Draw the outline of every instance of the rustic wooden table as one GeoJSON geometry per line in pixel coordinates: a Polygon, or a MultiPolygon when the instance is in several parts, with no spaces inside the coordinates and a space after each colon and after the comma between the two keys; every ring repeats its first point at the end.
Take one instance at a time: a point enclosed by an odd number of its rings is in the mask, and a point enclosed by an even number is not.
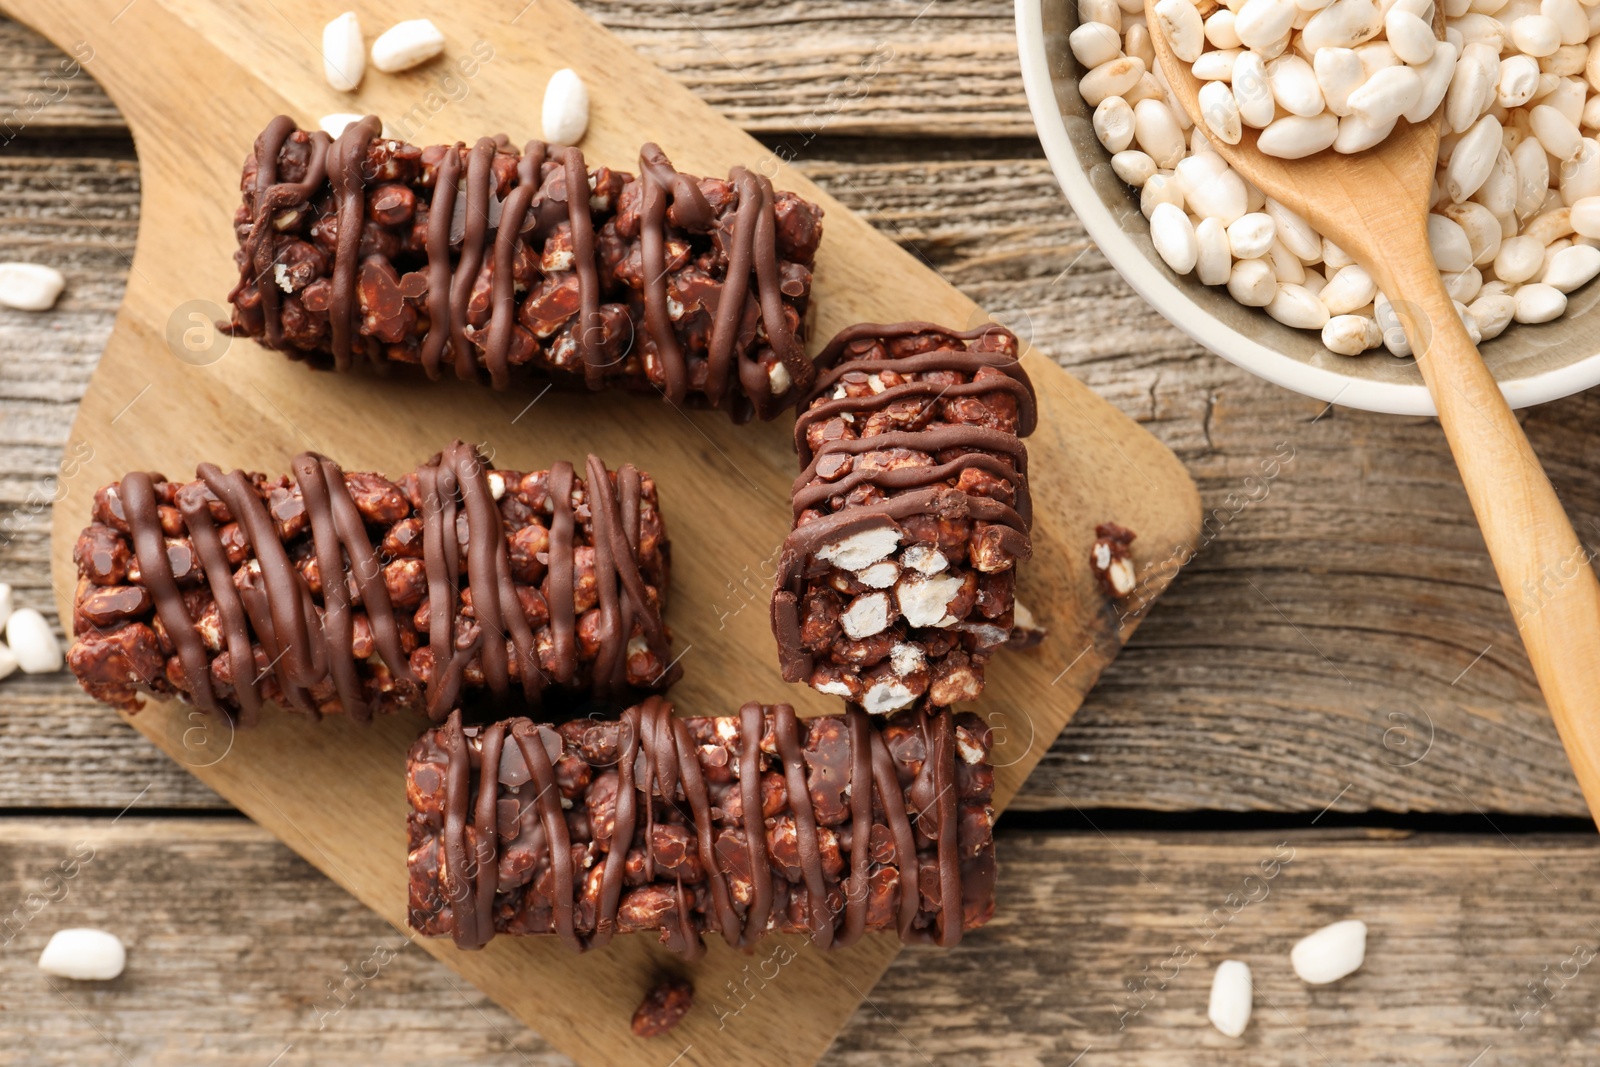
{"type": "MultiPolygon", "coordinates": [[[[1590,1062],[1600,1030],[1600,980],[1585,969],[1600,951],[1600,851],[1436,425],[1333,408],[1275,389],[1199,349],[1147,307],[1106,264],[1064,203],[1036,144],[1017,72],[1010,7],[1002,0],[587,0],[588,11],[770,144],[788,146],[804,170],[1137,419],[1184,458],[1208,506],[1207,542],[1040,766],[1000,828],[1001,900],[996,920],[952,953],[905,952],[829,1052],[829,1063],[1268,1064],[1541,1064],[1590,1062]],[[1367,966],[1350,980],[1312,990],[1290,973],[1288,946],[1322,923],[1353,915],[1371,925],[1367,966]],[[1212,967],[1227,957],[1250,961],[1257,981],[1255,1020],[1241,1041],[1225,1039],[1204,1021],[1212,967]],[[1250,480],[1265,459],[1288,457],[1275,480],[1250,480]]],[[[540,1064],[566,1061],[230,808],[60,676],[14,677],[0,685],[0,1064],[540,1064]],[[70,925],[110,926],[131,946],[128,972],[102,987],[51,982],[33,964],[50,931],[70,925]],[[346,980],[382,947],[395,954],[374,980],[346,980]]],[[[53,504],[83,509],[85,489],[57,480],[61,446],[120,299],[138,224],[139,163],[116,109],[85,76],[63,81],[60,52],[23,27],[0,21],[0,257],[58,264],[70,287],[52,314],[0,313],[0,570],[23,602],[49,611],[47,529],[53,504]]],[[[1600,543],[1600,475],[1583,467],[1600,425],[1600,400],[1579,395],[1522,416],[1585,542],[1600,543]]]]}

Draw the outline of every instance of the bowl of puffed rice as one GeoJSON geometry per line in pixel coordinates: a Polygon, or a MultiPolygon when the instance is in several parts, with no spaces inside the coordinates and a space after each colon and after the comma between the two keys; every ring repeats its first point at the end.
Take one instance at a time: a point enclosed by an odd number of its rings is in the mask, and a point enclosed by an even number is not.
{"type": "Polygon", "coordinates": [[[1586,319],[1600,295],[1600,101],[1600,0],[1443,0],[1446,33],[1434,49],[1406,34],[1413,19],[1432,20],[1433,0],[1162,0],[1199,9],[1177,9],[1164,28],[1200,26],[1203,40],[1188,43],[1197,76],[1228,86],[1224,120],[1195,128],[1172,102],[1156,65],[1141,0],[1015,0],[1021,66],[1032,115],[1054,173],[1089,235],[1123,277],[1164,316],[1211,351],[1276,384],[1325,401],[1381,412],[1430,416],[1436,412],[1389,302],[1363,270],[1289,209],[1265,198],[1219,161],[1207,138],[1237,136],[1238,125],[1288,130],[1301,151],[1356,149],[1383,136],[1382,114],[1364,129],[1362,107],[1444,111],[1440,164],[1428,226],[1436,259],[1465,322],[1513,408],[1545,402],[1600,384],[1600,319],[1586,319]],[[1344,38],[1332,37],[1326,26],[1357,28],[1344,38]],[[1262,73],[1233,78],[1234,66],[1262,73]]]}

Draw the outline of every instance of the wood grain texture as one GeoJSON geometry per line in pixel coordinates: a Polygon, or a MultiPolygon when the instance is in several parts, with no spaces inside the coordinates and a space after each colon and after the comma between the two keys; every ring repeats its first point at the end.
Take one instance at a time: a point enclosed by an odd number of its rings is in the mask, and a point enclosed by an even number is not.
{"type": "MultiPolygon", "coordinates": [[[[60,1],[27,6],[33,26],[80,54],[128,118],[141,157],[141,225],[127,290],[105,353],[81,402],[68,446],[76,486],[104,485],[130,469],[188,471],[201,459],[278,471],[303,447],[333,454],[349,469],[405,470],[454,436],[480,443],[505,464],[534,470],[564,456],[639,457],[658,478],[676,543],[671,621],[687,672],[673,699],[687,713],[727,712],[747,699],[791,699],[805,711],[836,711],[837,702],[779,682],[769,627],[747,588],[767,589],[767,561],[789,527],[788,490],[795,463],[785,426],[734,427],[719,413],[683,412],[646,396],[536,405],[537,397],[496,394],[470,383],[308,374],[304,368],[238,340],[201,366],[169,349],[172,329],[217,319],[230,278],[239,163],[255,133],[276,112],[313,116],[353,104],[322,84],[320,56],[307,36],[325,17],[312,1],[281,2],[250,20],[211,0],[145,0],[137,6],[60,1]]],[[[973,303],[696,98],[560,0],[547,0],[534,12],[539,22],[507,30],[507,14],[488,4],[462,4],[438,16],[451,57],[403,76],[370,77],[355,105],[388,116],[425,143],[520,127],[551,71],[571,63],[594,90],[586,149],[591,159],[627,161],[652,138],[686,171],[716,174],[744,161],[824,207],[829,235],[814,272],[815,329],[821,338],[854,321],[920,318],[965,325],[984,319],[973,303]],[[626,94],[606,78],[629,69],[626,94]],[[447,66],[471,50],[472,68],[447,66]]],[[[1037,562],[1018,590],[1053,633],[1049,643],[992,673],[984,707],[1003,738],[1037,737],[998,759],[996,804],[1002,807],[1139,619],[1110,609],[1087,566],[1096,523],[1111,518],[1143,532],[1135,551],[1152,598],[1177,567],[1158,568],[1198,531],[1198,495],[1175,457],[1124,415],[1042,357],[1025,357],[1040,394],[1040,429],[1030,440],[1037,562]],[[1084,466],[1115,476],[1079,477],[1084,466]]],[[[307,744],[306,724],[281,715],[249,733],[211,724],[195,746],[197,719],[174,706],[149,708],[131,721],[140,732],[393,924],[405,922],[403,758],[421,720],[400,716],[367,729],[332,720],[307,744]]],[[[646,1054],[627,1027],[636,985],[661,965],[665,953],[642,939],[621,939],[611,950],[577,958],[551,938],[500,939],[476,954],[431,941],[424,947],[580,1062],[635,1061],[646,1054]],[[549,987],[583,993],[552,1000],[549,987]]],[[[813,1062],[899,948],[871,938],[842,953],[800,952],[786,970],[790,995],[753,1006],[740,1029],[685,1025],[686,1064],[754,1057],[773,1064],[813,1062]]],[[[56,507],[50,542],[56,605],[69,605],[75,580],[71,555],[83,514],[56,507]]],[[[713,987],[738,976],[746,959],[717,941],[688,970],[713,987]]]]}
{"type": "MultiPolygon", "coordinates": [[[[584,0],[583,10],[734,122],[750,131],[787,136],[797,150],[821,135],[919,137],[936,128],[939,136],[1034,136],[1017,62],[1011,5],[1003,0],[796,0],[758,4],[734,0],[584,0]]],[[[87,79],[64,76],[61,52],[13,23],[0,24],[0,54],[7,57],[0,86],[0,145],[12,138],[118,131],[122,120],[104,92],[87,79]]],[[[363,24],[372,36],[403,15],[390,13],[363,24]]],[[[94,26],[86,21],[78,40],[94,41],[94,26]]],[[[320,22],[306,29],[312,40],[319,40],[320,22]]],[[[539,17],[535,6],[517,24],[539,17]]],[[[508,20],[523,2],[506,5],[508,20]]]]}
{"type": "MultiPolygon", "coordinates": [[[[1186,1067],[1421,1064],[1462,1067],[1493,1046],[1481,1062],[1510,1067],[1578,1062],[1600,1036],[1599,932],[1591,920],[1600,874],[1600,843],[1591,835],[1522,838],[1513,847],[1486,826],[1482,835],[1406,835],[1303,831],[1274,835],[1001,834],[1000,915],[951,953],[903,952],[822,1061],[826,1064],[1066,1064],[1089,1047],[1085,1062],[1122,1067],[1186,1067]],[[1362,918],[1371,929],[1364,968],[1332,986],[1309,988],[1291,974],[1287,949],[1310,929],[1346,917],[1362,918]],[[1248,961],[1256,983],[1254,1017],[1243,1039],[1224,1039],[1204,1019],[1212,969],[1224,957],[1248,961]]],[[[143,1067],[261,1067],[289,1048],[281,1063],[514,1067],[568,1062],[489,1000],[457,979],[260,829],[240,820],[142,820],[131,814],[112,827],[104,820],[0,820],[0,924],[11,918],[0,955],[0,1048],[31,1067],[121,1063],[118,1053],[143,1067]],[[130,966],[114,983],[47,981],[32,964],[51,931],[69,925],[107,926],[128,942],[130,966]],[[88,856],[67,879],[59,865],[88,856]]],[[[727,992],[701,986],[691,1019],[722,1017],[730,1029],[751,1023],[727,992]]],[[[788,996],[789,972],[772,967],[741,996],[751,1005],[788,996]]],[[[675,1033],[651,1045],[649,1063],[666,1064],[687,1042],[675,1033]]]]}
{"type": "MultiPolygon", "coordinates": [[[[1023,787],[1015,804],[1028,809],[1117,807],[1317,811],[1348,784],[1335,810],[1471,811],[1458,788],[1486,810],[1575,816],[1585,810],[1517,641],[1451,460],[1433,422],[1330,409],[1278,389],[1202,352],[1139,300],[1086,239],[1041,159],[985,159],[883,163],[818,158],[801,163],[802,172],[929,262],[1176,450],[1200,484],[1212,536],[1023,787]],[[1286,442],[1296,457],[1265,489],[1245,481],[1286,442]]],[[[0,413],[15,431],[0,441],[0,557],[25,596],[40,599],[47,584],[48,499],[65,492],[65,508],[82,503],[52,479],[75,408],[119,303],[137,218],[137,165],[129,159],[0,158],[0,257],[69,254],[71,287],[48,318],[0,310],[0,413]]],[[[0,778],[0,807],[120,805],[128,780],[152,787],[143,803],[166,807],[223,803],[61,678],[6,681],[9,713],[0,722],[20,772],[0,778]]],[[[1600,542],[1600,485],[1585,468],[1600,443],[1600,400],[1576,396],[1523,414],[1524,426],[1590,543],[1600,542]]]]}

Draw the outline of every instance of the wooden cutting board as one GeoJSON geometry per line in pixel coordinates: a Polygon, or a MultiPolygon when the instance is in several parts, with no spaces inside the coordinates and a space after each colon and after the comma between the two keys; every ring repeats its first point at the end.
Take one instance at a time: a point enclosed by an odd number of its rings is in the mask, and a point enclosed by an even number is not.
{"type": "MultiPolygon", "coordinates": [[[[685,714],[731,714],[744,700],[791,701],[807,712],[838,711],[833,701],[780,680],[765,611],[777,549],[788,528],[788,487],[796,469],[786,422],[734,428],[720,412],[681,413],[651,397],[506,394],[456,382],[318,374],[245,342],[209,332],[234,278],[232,229],[241,163],[258,131],[280,111],[312,127],[323,113],[366,110],[407,124],[410,139],[427,145],[504,131],[518,142],[537,134],[542,86],[557,67],[576,66],[591,88],[594,114],[584,148],[590,159],[633,170],[641,141],[654,138],[685,171],[722,174],[734,163],[763,166],[776,182],[825,205],[825,237],[815,277],[816,339],[854,321],[923,318],[965,327],[985,317],[967,298],[564,1],[457,0],[434,10],[449,43],[444,57],[399,77],[370,71],[356,96],[333,92],[321,77],[320,27],[352,1],[275,0],[250,7],[219,0],[0,0],[0,8],[45,33],[104,86],[132,126],[142,173],[141,232],[117,326],[82,404],[66,454],[52,537],[55,589],[63,618],[70,618],[73,539],[87,520],[93,490],[135,468],[188,477],[201,460],[278,473],[305,447],[327,452],[347,468],[402,474],[455,436],[486,445],[503,466],[532,470],[595,450],[613,465],[632,460],[657,475],[675,557],[669,616],[686,675],[672,696],[685,714]]],[[[586,1063],[813,1063],[898,951],[891,938],[869,938],[851,950],[826,956],[798,938],[766,942],[746,956],[711,938],[708,956],[687,969],[642,935],[578,958],[551,939],[499,939],[477,954],[432,941],[418,943],[567,1053],[586,1063]],[[640,997],[662,971],[691,971],[699,993],[695,1009],[668,1039],[635,1040],[627,1024],[640,997]]],[[[1104,601],[1086,563],[1096,523],[1113,520],[1137,531],[1144,603],[1161,591],[1198,531],[1198,494],[1174,455],[1039,352],[1025,364],[1040,390],[1040,429],[1029,442],[1036,516],[1035,560],[1022,570],[1019,593],[1051,631],[1041,649],[999,656],[980,707],[997,727],[998,801],[1007,802],[1139,620],[1104,601]]],[[[364,729],[334,718],[317,726],[284,714],[240,735],[181,706],[153,704],[128,721],[174,758],[398,928],[405,925],[403,754],[425,723],[398,716],[364,729]]],[[[355,0],[369,37],[403,14],[386,4],[355,0]]],[[[1022,895],[1002,874],[1002,911],[1022,895]]],[[[463,1009],[462,1027],[486,1025],[463,1009]]]]}

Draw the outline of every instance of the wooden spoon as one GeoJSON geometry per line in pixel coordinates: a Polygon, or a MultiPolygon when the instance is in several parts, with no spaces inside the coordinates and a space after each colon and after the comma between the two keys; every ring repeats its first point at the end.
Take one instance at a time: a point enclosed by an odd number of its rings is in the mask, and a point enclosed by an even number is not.
{"type": "MultiPolygon", "coordinates": [[[[1275,158],[1258,151],[1256,130],[1247,128],[1239,145],[1210,142],[1233,169],[1267,195],[1301,215],[1371,274],[1399,317],[1436,408],[1503,589],[1517,607],[1516,624],[1592,814],[1600,822],[1600,582],[1529,442],[1458,316],[1430,251],[1426,226],[1439,143],[1438,116],[1421,124],[1400,123],[1384,142],[1360,154],[1341,155],[1329,150],[1298,161],[1275,158]]],[[[1175,97],[1193,122],[1202,126],[1198,78],[1173,53],[1154,13],[1156,0],[1144,0],[1153,46],[1175,97]]]]}

